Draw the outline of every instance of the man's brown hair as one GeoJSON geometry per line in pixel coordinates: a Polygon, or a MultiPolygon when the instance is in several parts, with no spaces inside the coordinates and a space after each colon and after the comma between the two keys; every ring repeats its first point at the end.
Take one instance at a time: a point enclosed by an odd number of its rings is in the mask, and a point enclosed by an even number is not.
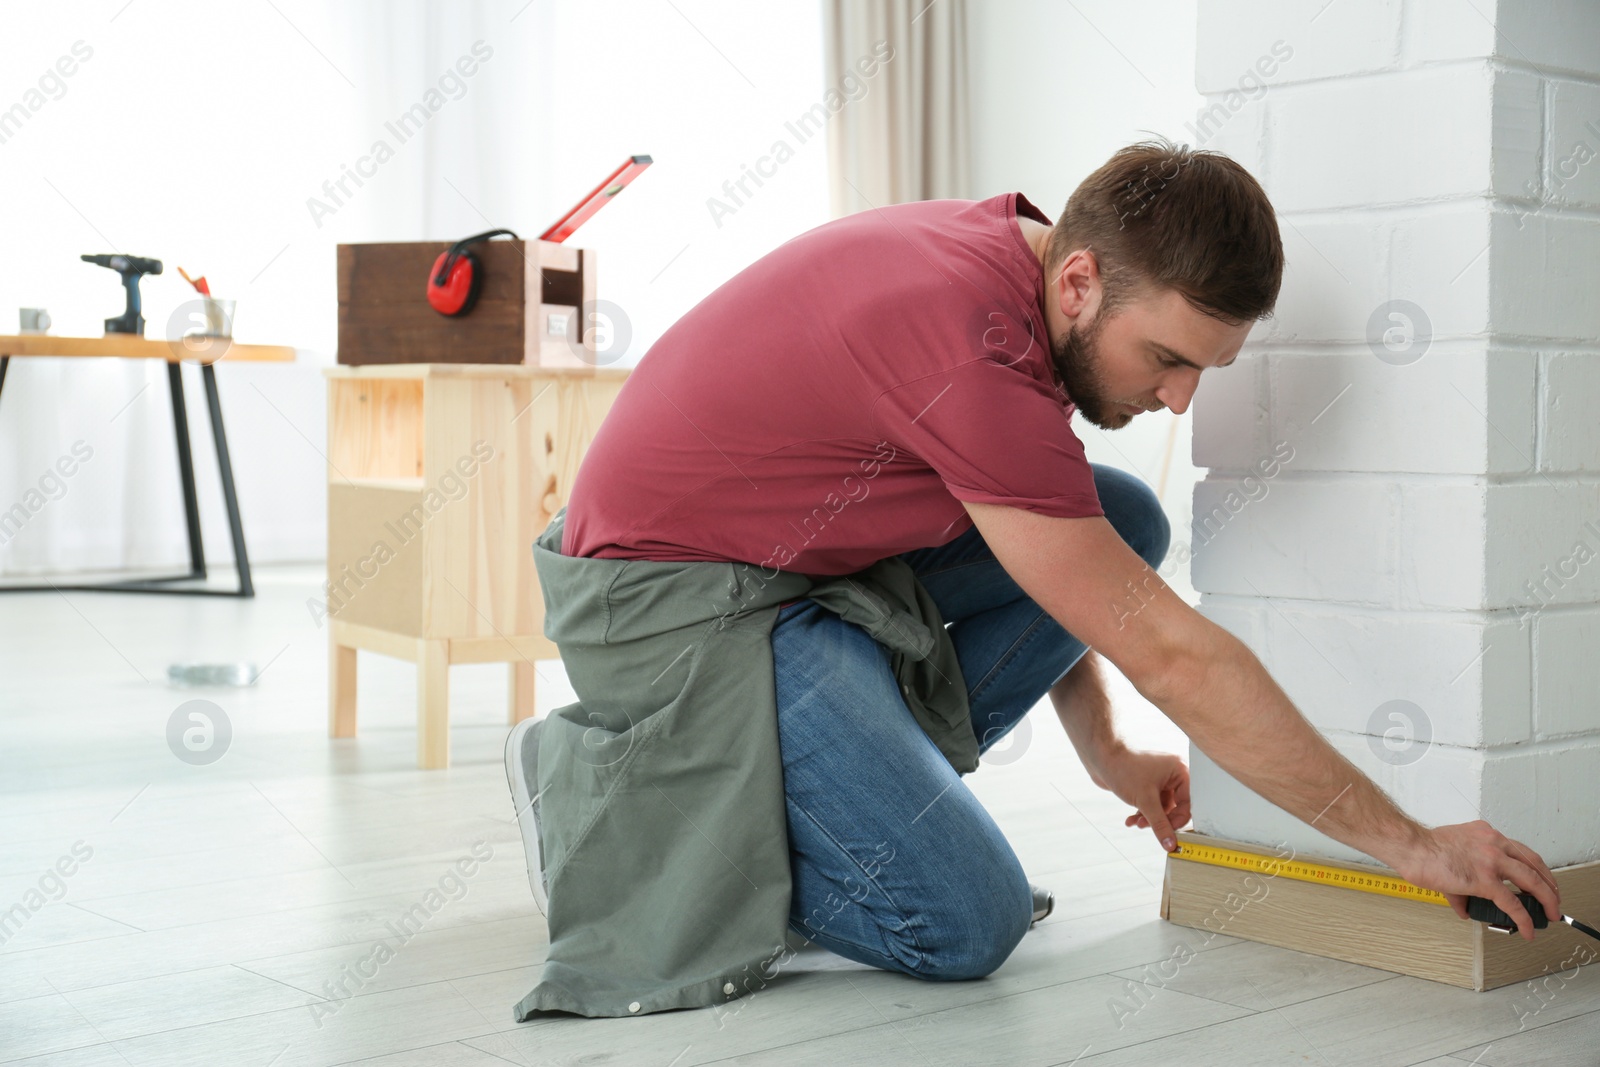
{"type": "Polygon", "coordinates": [[[1072,251],[1086,248],[1095,255],[1104,289],[1104,312],[1112,312],[1134,294],[1153,287],[1178,290],[1199,311],[1237,324],[1265,317],[1271,312],[1279,292],[1283,263],[1283,251],[1273,208],[1258,182],[1236,162],[1221,153],[1191,149],[1162,139],[1128,145],[1084,180],[1072,194],[1049,236],[1046,274],[1052,274],[1072,251]]]}

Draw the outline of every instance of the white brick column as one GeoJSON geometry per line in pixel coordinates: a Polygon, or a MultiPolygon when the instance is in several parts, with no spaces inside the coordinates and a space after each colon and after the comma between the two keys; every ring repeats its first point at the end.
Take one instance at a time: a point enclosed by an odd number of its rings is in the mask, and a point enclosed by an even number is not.
{"type": "MultiPolygon", "coordinates": [[[[1483,818],[1559,865],[1597,859],[1600,817],[1600,3],[1566,0],[1200,0],[1196,81],[1209,106],[1188,132],[1191,143],[1228,152],[1261,180],[1278,211],[1288,261],[1276,318],[1257,326],[1235,368],[1207,373],[1195,402],[1195,463],[1210,470],[1196,490],[1193,577],[1205,613],[1249,644],[1311,722],[1413,815],[1429,825],[1483,818]]],[[[1363,858],[1253,794],[1192,750],[1197,831],[1339,858],[1363,858]]]]}

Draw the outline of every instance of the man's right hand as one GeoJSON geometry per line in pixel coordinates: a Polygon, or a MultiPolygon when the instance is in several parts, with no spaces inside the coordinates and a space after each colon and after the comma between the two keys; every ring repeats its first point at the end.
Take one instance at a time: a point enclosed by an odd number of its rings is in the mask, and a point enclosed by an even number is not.
{"type": "Polygon", "coordinates": [[[1394,865],[1397,872],[1412,884],[1444,893],[1459,918],[1468,919],[1466,897],[1477,896],[1491,900],[1516,922],[1521,936],[1530,941],[1534,939],[1533,922],[1505,879],[1535,896],[1552,922],[1561,916],[1559,887],[1544,861],[1526,845],[1503,835],[1483,819],[1467,823],[1446,825],[1425,830],[1420,844],[1394,865]]]}

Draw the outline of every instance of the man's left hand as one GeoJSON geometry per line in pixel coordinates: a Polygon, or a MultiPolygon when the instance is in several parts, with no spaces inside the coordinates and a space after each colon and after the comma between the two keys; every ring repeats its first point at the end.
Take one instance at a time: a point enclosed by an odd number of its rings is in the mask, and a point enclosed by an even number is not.
{"type": "Polygon", "coordinates": [[[1190,821],[1190,784],[1188,767],[1181,758],[1172,754],[1125,749],[1112,756],[1098,769],[1091,769],[1090,775],[1095,784],[1138,809],[1125,819],[1125,825],[1151,828],[1164,848],[1171,853],[1176,847],[1175,831],[1190,821]]]}

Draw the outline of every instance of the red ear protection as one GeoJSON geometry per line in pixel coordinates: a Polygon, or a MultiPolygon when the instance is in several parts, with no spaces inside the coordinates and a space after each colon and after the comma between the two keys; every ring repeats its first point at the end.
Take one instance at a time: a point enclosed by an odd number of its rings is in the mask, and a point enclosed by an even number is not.
{"type": "Polygon", "coordinates": [[[517,238],[515,232],[505,229],[496,229],[465,238],[437,257],[430,272],[427,287],[427,299],[430,305],[441,314],[452,317],[464,316],[472,310],[481,289],[483,272],[479,261],[468,249],[470,245],[501,235],[517,238]]]}

